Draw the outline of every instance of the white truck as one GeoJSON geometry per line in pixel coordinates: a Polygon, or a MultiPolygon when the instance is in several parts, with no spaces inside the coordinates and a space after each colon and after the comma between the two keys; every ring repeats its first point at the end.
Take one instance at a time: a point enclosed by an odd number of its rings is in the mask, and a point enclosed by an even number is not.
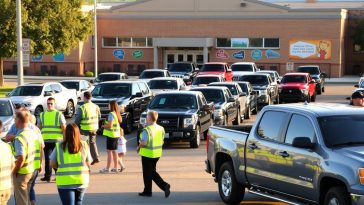
{"type": "Polygon", "coordinates": [[[18,105],[23,106],[30,110],[30,112],[36,116],[39,116],[41,112],[45,111],[47,107],[47,99],[51,97],[55,98],[56,104],[56,109],[60,111],[64,112],[65,117],[71,118],[75,113],[75,106],[77,103],[77,95],[76,90],[72,89],[68,89],[59,83],[55,82],[47,82],[49,83],[37,84],[28,84],[16,87],[8,96],[11,100],[15,106],[18,105]]]}

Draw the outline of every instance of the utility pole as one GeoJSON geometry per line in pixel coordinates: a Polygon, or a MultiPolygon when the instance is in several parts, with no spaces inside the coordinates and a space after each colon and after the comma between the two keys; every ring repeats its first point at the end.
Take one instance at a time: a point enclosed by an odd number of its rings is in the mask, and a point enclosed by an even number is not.
{"type": "Polygon", "coordinates": [[[95,67],[94,69],[95,77],[99,76],[98,75],[98,49],[97,38],[98,40],[97,35],[98,37],[97,32],[97,0],[94,0],[94,59],[95,57],[94,66],[95,67]]]}
{"type": "Polygon", "coordinates": [[[24,81],[23,76],[23,53],[22,48],[23,50],[22,39],[22,24],[21,5],[21,0],[16,0],[16,21],[17,39],[17,63],[18,81],[18,85],[23,85],[24,81]]]}

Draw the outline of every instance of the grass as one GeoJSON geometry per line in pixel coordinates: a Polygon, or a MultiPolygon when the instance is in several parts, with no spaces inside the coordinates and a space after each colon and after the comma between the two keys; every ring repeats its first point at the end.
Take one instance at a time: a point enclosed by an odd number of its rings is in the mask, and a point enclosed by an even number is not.
{"type": "Polygon", "coordinates": [[[0,87],[0,97],[4,97],[14,89],[14,87],[0,87]]]}

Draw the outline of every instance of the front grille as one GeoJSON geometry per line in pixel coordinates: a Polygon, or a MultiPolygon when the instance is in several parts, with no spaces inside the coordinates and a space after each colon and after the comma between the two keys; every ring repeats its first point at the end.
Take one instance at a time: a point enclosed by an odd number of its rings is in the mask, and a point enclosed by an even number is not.
{"type": "Polygon", "coordinates": [[[179,128],[179,118],[167,118],[159,117],[157,123],[161,126],[165,128],[179,128]]]}
{"type": "Polygon", "coordinates": [[[282,89],[281,94],[290,95],[300,95],[303,93],[298,89],[282,89]]]}

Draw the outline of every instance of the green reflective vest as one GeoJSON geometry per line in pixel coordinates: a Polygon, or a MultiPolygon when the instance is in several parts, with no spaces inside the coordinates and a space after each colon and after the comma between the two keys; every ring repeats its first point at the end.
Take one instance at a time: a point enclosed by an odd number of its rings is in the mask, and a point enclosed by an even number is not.
{"type": "Polygon", "coordinates": [[[14,160],[13,155],[11,149],[9,145],[5,143],[0,140],[0,148],[1,152],[0,157],[0,191],[7,190],[12,188],[12,164],[14,160]]]}
{"type": "Polygon", "coordinates": [[[42,147],[41,146],[41,141],[40,143],[38,136],[35,140],[35,152],[34,165],[34,169],[40,169],[41,165],[41,161],[40,163],[41,157],[41,151],[42,147]]]}
{"type": "Polygon", "coordinates": [[[82,112],[82,116],[80,124],[81,130],[88,131],[95,131],[99,129],[98,115],[99,111],[97,110],[99,110],[97,105],[91,102],[87,103],[86,103],[80,106],[80,108],[82,112]]]}
{"type": "MultiPolygon", "coordinates": [[[[164,132],[165,134],[164,128],[160,126],[155,124],[156,125],[151,125],[144,128],[144,129],[148,134],[148,139],[147,143],[145,147],[140,148],[139,154],[142,156],[149,158],[158,158],[162,156],[162,148],[164,141],[164,132]]],[[[140,140],[142,137],[142,132],[140,135],[140,140]]]]}
{"type": "MultiPolygon", "coordinates": [[[[120,133],[120,124],[119,124],[117,116],[115,112],[111,112],[112,116],[113,114],[113,120],[111,128],[105,128],[103,131],[103,135],[111,138],[119,138],[121,134],[120,133]]],[[[108,121],[106,121],[106,124],[108,124],[108,121]]]]}
{"type": "Polygon", "coordinates": [[[75,154],[70,154],[67,147],[65,151],[62,148],[61,143],[57,143],[56,146],[57,161],[58,167],[56,175],[56,183],[58,187],[73,185],[88,185],[89,181],[89,169],[85,162],[86,156],[89,151],[87,144],[84,142],[82,142],[82,148],[80,152],[75,154]]]}
{"type": "Polygon", "coordinates": [[[17,135],[15,139],[18,140],[23,145],[24,149],[25,160],[22,166],[17,173],[22,174],[26,174],[33,173],[35,169],[34,166],[35,157],[36,149],[35,142],[37,138],[37,135],[33,130],[29,129],[25,129],[18,135],[17,135]]]}
{"type": "Polygon", "coordinates": [[[60,121],[62,113],[58,111],[48,111],[40,114],[40,119],[42,127],[41,132],[44,140],[47,141],[51,141],[49,140],[56,141],[62,141],[63,139],[63,134],[60,121]]]}

